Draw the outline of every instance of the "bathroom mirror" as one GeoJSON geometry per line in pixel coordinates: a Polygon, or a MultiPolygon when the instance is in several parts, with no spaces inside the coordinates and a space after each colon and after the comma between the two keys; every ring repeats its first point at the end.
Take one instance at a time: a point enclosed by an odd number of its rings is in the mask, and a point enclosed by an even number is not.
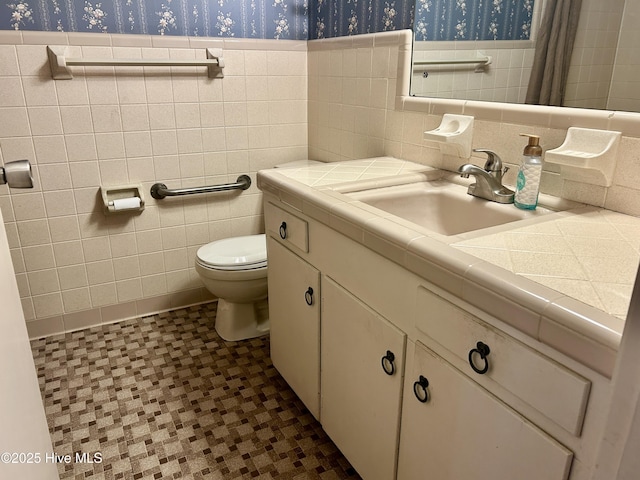
{"type": "MultiPolygon", "coordinates": [[[[491,2],[468,2],[457,0],[416,0],[414,28],[414,45],[411,87],[411,96],[524,104],[534,56],[536,36],[547,0],[498,0],[491,2]]],[[[583,0],[568,75],[566,92],[561,106],[636,112],[640,112],[640,50],[634,47],[640,40],[636,20],[640,20],[640,3],[627,0],[583,0]]]]}

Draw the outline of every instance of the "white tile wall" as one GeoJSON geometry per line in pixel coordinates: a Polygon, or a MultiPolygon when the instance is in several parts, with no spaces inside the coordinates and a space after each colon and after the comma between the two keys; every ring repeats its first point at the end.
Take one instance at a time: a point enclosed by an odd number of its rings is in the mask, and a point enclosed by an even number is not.
{"type": "Polygon", "coordinates": [[[567,106],[604,109],[616,109],[629,110],[629,108],[622,108],[608,105],[609,89],[611,82],[614,65],[617,61],[616,56],[616,51],[623,11],[625,4],[634,3],[623,0],[612,0],[604,3],[598,0],[583,0],[582,4],[577,36],[575,41],[567,85],[565,100],[567,106]]]}
{"type": "MultiPolygon", "coordinates": [[[[541,136],[541,145],[544,151],[560,146],[566,135],[566,128],[573,126],[588,128],[622,130],[623,138],[618,154],[617,166],[612,187],[604,188],[565,180],[554,166],[546,165],[541,184],[541,192],[633,215],[640,213],[640,183],[633,180],[640,178],[640,163],[636,161],[640,150],[640,136],[638,116],[618,112],[612,113],[585,109],[546,109],[542,106],[527,116],[518,107],[504,104],[481,104],[471,101],[442,100],[435,104],[426,99],[417,100],[401,96],[400,80],[404,70],[409,71],[402,58],[403,39],[397,39],[396,55],[385,56],[375,47],[377,39],[387,34],[361,35],[357,46],[349,39],[337,39],[309,42],[309,149],[311,158],[333,161],[387,155],[453,171],[468,160],[442,155],[436,143],[423,140],[423,132],[438,127],[443,113],[464,113],[472,115],[479,110],[482,116],[474,124],[473,148],[489,148],[495,150],[510,169],[505,178],[505,184],[515,185],[515,177],[525,143],[518,133],[533,133],[541,136]],[[378,99],[359,97],[357,92],[379,79],[369,67],[368,58],[373,59],[377,72],[389,71],[386,108],[378,108],[378,99]],[[357,68],[358,58],[363,66],[362,72],[357,68]],[[355,90],[347,87],[354,82],[358,86],[355,90]]],[[[482,166],[486,158],[472,156],[470,161],[482,166]]]]}
{"type": "MultiPolygon", "coordinates": [[[[240,172],[255,177],[256,171],[284,161],[307,158],[307,55],[305,42],[236,40],[232,42],[210,40],[223,48],[227,65],[224,79],[208,79],[203,69],[102,67],[77,69],[73,81],[51,80],[43,42],[53,40],[24,32],[6,32],[0,46],[0,159],[4,162],[27,157],[33,164],[36,186],[33,190],[17,190],[0,187],[0,206],[3,212],[30,334],[39,335],[210,299],[192,266],[196,249],[206,242],[232,235],[262,232],[261,194],[254,185],[246,192],[154,201],[147,193],[147,208],[141,213],[104,216],[98,187],[141,182],[147,191],[151,184],[161,180],[171,188],[234,181],[240,172]],[[84,311],[85,325],[79,320],[84,311]]],[[[151,37],[101,36],[101,45],[93,45],[89,35],[55,35],[56,44],[67,44],[74,56],[136,58],[194,58],[205,54],[197,39],[154,46],[151,37]]]]}
{"type": "Polygon", "coordinates": [[[471,42],[473,46],[468,46],[470,42],[414,42],[413,62],[484,57],[491,57],[491,63],[482,71],[475,71],[476,64],[458,65],[444,65],[422,66],[412,70],[411,91],[414,95],[439,98],[504,102],[515,103],[524,103],[529,78],[533,61],[534,48],[529,41],[518,42],[506,42],[504,48],[497,49],[494,42],[471,42]],[[428,77],[422,76],[426,72],[428,77]]]}
{"type": "Polygon", "coordinates": [[[640,5],[636,2],[625,2],[624,16],[620,33],[619,47],[617,53],[608,105],[608,109],[618,109],[640,111],[640,63],[637,52],[637,47],[640,40],[640,34],[637,27],[637,23],[640,18],[640,5]]]}
{"type": "MultiPolygon", "coordinates": [[[[613,187],[596,191],[564,180],[555,169],[544,172],[543,191],[637,215],[640,210],[640,191],[633,179],[640,176],[635,152],[640,151],[638,121],[620,114],[605,118],[588,110],[567,110],[563,116],[541,108],[529,117],[498,103],[492,113],[476,102],[409,103],[401,97],[410,53],[400,32],[308,42],[235,40],[231,41],[210,40],[225,48],[228,66],[223,81],[179,70],[99,67],[68,81],[50,81],[42,42],[51,40],[21,32],[1,32],[0,48],[0,122],[0,161],[28,158],[33,162],[36,188],[27,192],[0,187],[0,201],[30,332],[35,335],[84,326],[87,322],[110,321],[199,301],[208,297],[191,265],[198,246],[218,238],[262,231],[261,195],[254,187],[238,196],[218,195],[157,201],[147,197],[147,208],[139,215],[104,216],[98,201],[98,186],[141,181],[146,189],[156,180],[175,187],[234,181],[238,174],[255,172],[281,162],[308,157],[330,161],[386,155],[455,170],[460,160],[443,157],[437,145],[422,140],[422,131],[437,127],[443,113],[471,113],[482,109],[482,119],[477,120],[473,146],[497,149],[505,161],[515,167],[524,145],[517,134],[525,130],[541,135],[544,150],[559,146],[569,125],[599,128],[618,128],[625,131],[613,187]]],[[[137,36],[129,44],[126,36],[100,36],[101,45],[92,45],[91,35],[56,35],[57,42],[76,42],[77,55],[112,57],[125,56],[186,58],[203,54],[183,43],[154,43],[155,38],[137,36]]],[[[202,39],[189,39],[189,46],[199,47],[202,39]]],[[[514,167],[506,179],[512,183],[514,167]]]]}

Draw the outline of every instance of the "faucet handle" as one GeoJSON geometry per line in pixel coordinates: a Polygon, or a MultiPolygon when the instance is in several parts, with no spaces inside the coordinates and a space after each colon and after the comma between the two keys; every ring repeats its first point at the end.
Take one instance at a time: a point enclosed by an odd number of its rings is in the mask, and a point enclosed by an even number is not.
{"type": "Polygon", "coordinates": [[[485,149],[473,149],[474,152],[482,153],[486,153],[488,157],[487,161],[486,161],[484,166],[484,170],[488,172],[502,172],[502,161],[498,154],[491,150],[485,149]]]}

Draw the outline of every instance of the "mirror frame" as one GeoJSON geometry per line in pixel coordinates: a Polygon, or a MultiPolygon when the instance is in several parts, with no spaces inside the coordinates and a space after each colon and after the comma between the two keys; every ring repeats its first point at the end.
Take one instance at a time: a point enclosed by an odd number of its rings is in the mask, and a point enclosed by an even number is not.
{"type": "Polygon", "coordinates": [[[447,113],[469,115],[479,120],[527,125],[566,130],[570,127],[576,127],[620,131],[625,136],[640,137],[640,113],[608,110],[600,110],[570,107],[561,107],[450,99],[410,96],[410,83],[412,67],[413,39],[413,30],[408,29],[397,32],[401,35],[400,42],[401,46],[399,50],[395,110],[440,115],[447,113]]]}

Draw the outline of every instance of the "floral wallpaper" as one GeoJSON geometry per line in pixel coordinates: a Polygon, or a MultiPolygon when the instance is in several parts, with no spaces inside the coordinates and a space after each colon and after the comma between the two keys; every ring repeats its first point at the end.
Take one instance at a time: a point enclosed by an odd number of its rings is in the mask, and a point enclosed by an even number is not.
{"type": "Polygon", "coordinates": [[[0,0],[0,29],[76,32],[121,33],[221,37],[291,39],[307,40],[308,36],[308,0],[13,0],[0,0]]]}
{"type": "Polygon", "coordinates": [[[530,36],[534,4],[534,0],[416,0],[415,25],[415,40],[528,40],[530,36]]]}
{"type": "Polygon", "coordinates": [[[307,40],[412,28],[415,22],[416,40],[508,40],[529,39],[534,5],[534,0],[0,0],[0,30],[32,30],[70,32],[125,33],[222,37],[290,39],[307,40]]]}
{"type": "Polygon", "coordinates": [[[374,33],[378,32],[412,28],[415,0],[312,0],[309,15],[309,39],[318,39],[366,33],[374,33]]]}

